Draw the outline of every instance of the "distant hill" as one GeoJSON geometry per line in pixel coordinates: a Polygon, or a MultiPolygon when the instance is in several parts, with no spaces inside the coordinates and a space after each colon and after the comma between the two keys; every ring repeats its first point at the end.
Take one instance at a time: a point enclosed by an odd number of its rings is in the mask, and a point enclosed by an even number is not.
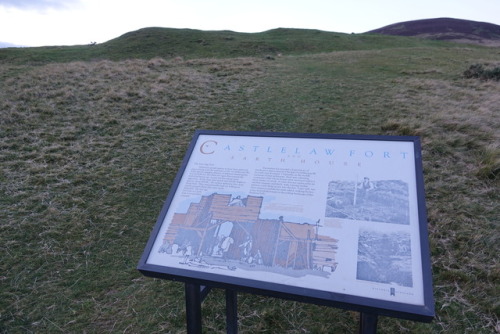
{"type": "Polygon", "coordinates": [[[0,48],[18,47],[21,47],[18,45],[6,42],[0,42],[0,48]]]}
{"type": "Polygon", "coordinates": [[[398,36],[413,36],[426,39],[450,41],[456,42],[477,44],[487,46],[496,46],[500,47],[500,26],[494,24],[467,20],[448,18],[437,18],[433,19],[428,19],[404,22],[393,24],[367,32],[369,34],[380,34],[398,36]]]}

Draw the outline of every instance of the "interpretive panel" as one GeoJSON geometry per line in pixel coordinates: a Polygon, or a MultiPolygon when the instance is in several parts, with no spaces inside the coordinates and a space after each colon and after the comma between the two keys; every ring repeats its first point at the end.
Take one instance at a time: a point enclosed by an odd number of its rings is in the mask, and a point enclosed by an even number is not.
{"type": "Polygon", "coordinates": [[[376,310],[383,314],[429,321],[434,314],[419,141],[417,137],[365,136],[197,131],[137,269],[147,275],[182,280],[200,280],[205,282],[247,288],[263,293],[304,297],[348,308],[376,310]]]}

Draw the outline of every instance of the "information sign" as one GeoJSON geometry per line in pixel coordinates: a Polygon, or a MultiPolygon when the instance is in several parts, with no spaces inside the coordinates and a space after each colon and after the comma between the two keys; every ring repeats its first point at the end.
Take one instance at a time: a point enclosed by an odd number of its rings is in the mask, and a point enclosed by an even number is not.
{"type": "Polygon", "coordinates": [[[434,311],[420,145],[418,137],[235,132],[197,131],[190,146],[137,268],[145,275],[247,291],[273,296],[422,321],[431,321],[434,311]]]}

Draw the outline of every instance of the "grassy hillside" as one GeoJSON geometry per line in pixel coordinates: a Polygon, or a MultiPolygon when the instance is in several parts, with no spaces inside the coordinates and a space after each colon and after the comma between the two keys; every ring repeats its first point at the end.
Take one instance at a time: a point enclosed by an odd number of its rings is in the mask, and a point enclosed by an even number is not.
{"type": "Polygon", "coordinates": [[[204,31],[188,29],[147,28],[128,33],[107,42],[96,45],[62,46],[55,46],[32,48],[20,48],[0,49],[0,63],[37,64],[55,62],[102,60],[149,59],[156,57],[170,58],[181,57],[186,59],[215,57],[220,58],[250,56],[265,57],[280,54],[294,55],[345,50],[358,50],[436,45],[436,42],[390,36],[368,35],[351,35],[315,30],[293,29],[277,29],[264,32],[251,34],[228,31],[204,31]]]}
{"type": "MultiPolygon", "coordinates": [[[[271,51],[267,48],[253,56],[220,59],[195,57],[196,51],[177,60],[165,54],[125,60],[71,61],[45,47],[47,64],[3,60],[0,69],[0,311],[0,332],[13,333],[36,332],[92,333],[113,332],[146,333],[185,333],[183,284],[143,277],[135,268],[195,128],[228,130],[420,135],[422,141],[437,317],[430,325],[382,317],[379,322],[379,333],[490,333],[500,331],[498,218],[500,154],[500,83],[462,78],[462,72],[472,64],[498,61],[498,49],[451,47],[440,45],[394,45],[391,38],[341,35],[338,40],[345,40],[344,49],[304,51],[309,47],[286,52],[270,61],[261,56],[271,51]]],[[[357,333],[357,313],[246,294],[239,294],[239,325],[241,333],[357,333]]],[[[203,304],[203,321],[207,332],[224,332],[224,299],[222,291],[214,290],[203,304]]],[[[289,30],[262,33],[275,44],[283,43],[289,30]]],[[[133,41],[123,43],[132,49],[120,53],[115,45],[116,60],[133,56],[133,41]]]]}

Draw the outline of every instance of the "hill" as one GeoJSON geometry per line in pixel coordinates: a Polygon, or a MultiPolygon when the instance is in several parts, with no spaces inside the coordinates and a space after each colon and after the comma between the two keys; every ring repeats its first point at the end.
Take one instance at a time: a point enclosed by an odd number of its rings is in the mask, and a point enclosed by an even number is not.
{"type": "Polygon", "coordinates": [[[465,43],[470,43],[488,46],[500,46],[500,26],[494,24],[467,20],[448,18],[438,18],[434,19],[428,19],[396,23],[377,29],[366,32],[370,34],[374,33],[379,34],[397,36],[411,36],[434,40],[441,40],[465,43]]]}
{"type": "Polygon", "coordinates": [[[18,45],[6,42],[1,42],[0,40],[0,48],[4,48],[17,47],[21,47],[18,45]]]}
{"type": "Polygon", "coordinates": [[[229,31],[205,31],[188,29],[157,28],[153,27],[130,32],[109,41],[96,45],[58,46],[51,46],[31,48],[0,49],[0,63],[33,64],[41,64],[55,62],[102,60],[149,59],[156,57],[169,58],[181,57],[185,59],[206,58],[226,58],[250,56],[255,57],[274,57],[279,54],[298,55],[337,51],[382,49],[398,47],[419,47],[436,45],[435,41],[423,41],[405,37],[356,34],[346,34],[316,30],[279,28],[259,33],[241,33],[229,31]]]}

